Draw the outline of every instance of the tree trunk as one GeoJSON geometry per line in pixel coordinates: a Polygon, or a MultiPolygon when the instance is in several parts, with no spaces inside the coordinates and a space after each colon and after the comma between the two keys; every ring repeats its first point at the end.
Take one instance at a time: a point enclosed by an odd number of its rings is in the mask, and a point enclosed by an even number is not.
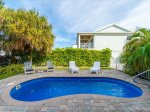
{"type": "Polygon", "coordinates": [[[32,63],[32,53],[33,49],[31,47],[30,52],[30,60],[32,63]]]}
{"type": "Polygon", "coordinates": [[[11,63],[15,64],[13,63],[15,63],[15,59],[14,50],[12,50],[11,53],[11,63]]]}

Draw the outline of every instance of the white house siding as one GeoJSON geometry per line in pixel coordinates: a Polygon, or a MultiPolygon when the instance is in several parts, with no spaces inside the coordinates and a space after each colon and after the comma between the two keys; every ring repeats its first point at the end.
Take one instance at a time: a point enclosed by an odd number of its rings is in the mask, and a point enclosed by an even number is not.
{"type": "Polygon", "coordinates": [[[106,48],[110,48],[112,51],[112,57],[115,58],[119,56],[119,55],[122,51],[122,49],[127,39],[127,36],[122,34],[95,34],[94,37],[94,49],[97,50],[101,50],[106,48]]]}

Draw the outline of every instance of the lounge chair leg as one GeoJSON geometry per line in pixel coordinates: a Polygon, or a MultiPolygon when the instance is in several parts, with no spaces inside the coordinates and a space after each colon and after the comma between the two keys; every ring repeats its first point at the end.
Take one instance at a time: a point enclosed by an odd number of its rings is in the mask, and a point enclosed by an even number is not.
{"type": "Polygon", "coordinates": [[[98,76],[98,71],[96,73],[98,76]]]}

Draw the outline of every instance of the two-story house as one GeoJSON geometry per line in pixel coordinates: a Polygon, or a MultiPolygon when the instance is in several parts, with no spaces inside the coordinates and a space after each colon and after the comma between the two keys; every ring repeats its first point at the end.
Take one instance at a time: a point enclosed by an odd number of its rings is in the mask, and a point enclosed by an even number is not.
{"type": "Polygon", "coordinates": [[[119,56],[123,49],[123,47],[129,36],[131,36],[133,32],[127,29],[115,24],[110,24],[112,25],[109,25],[94,32],[79,32],[77,33],[77,37],[76,44],[77,48],[92,49],[97,50],[101,50],[106,48],[110,48],[112,51],[112,56],[113,58],[117,58],[119,56]]]}

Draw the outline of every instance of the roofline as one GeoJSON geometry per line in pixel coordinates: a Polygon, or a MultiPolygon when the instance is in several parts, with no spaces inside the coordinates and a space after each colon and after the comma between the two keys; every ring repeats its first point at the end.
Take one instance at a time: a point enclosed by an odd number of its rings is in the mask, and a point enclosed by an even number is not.
{"type": "Polygon", "coordinates": [[[86,34],[94,34],[96,32],[77,32],[77,34],[85,33],[86,34]]]}
{"type": "Polygon", "coordinates": [[[101,28],[97,29],[95,32],[101,31],[111,26],[115,26],[119,28],[128,32],[133,32],[129,30],[120,26],[120,25],[112,23],[113,24],[110,24],[101,28]]]}
{"type": "Polygon", "coordinates": [[[77,32],[78,36],[80,34],[133,34],[133,32],[77,32]]]}

